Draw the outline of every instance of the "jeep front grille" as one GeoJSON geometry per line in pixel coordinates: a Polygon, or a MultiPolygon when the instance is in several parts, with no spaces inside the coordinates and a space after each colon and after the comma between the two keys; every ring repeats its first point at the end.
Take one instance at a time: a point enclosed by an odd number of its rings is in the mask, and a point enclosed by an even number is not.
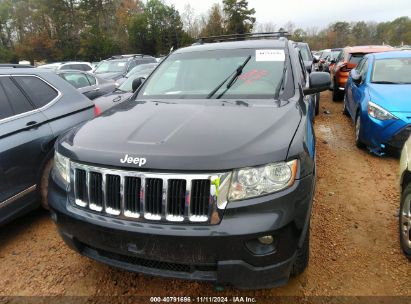
{"type": "Polygon", "coordinates": [[[227,196],[231,174],[227,173],[215,174],[182,174],[137,172],[102,168],[80,164],[71,162],[74,202],[76,206],[92,211],[110,216],[128,220],[145,221],[218,224],[221,219],[219,211],[224,210],[227,202],[227,196]]]}

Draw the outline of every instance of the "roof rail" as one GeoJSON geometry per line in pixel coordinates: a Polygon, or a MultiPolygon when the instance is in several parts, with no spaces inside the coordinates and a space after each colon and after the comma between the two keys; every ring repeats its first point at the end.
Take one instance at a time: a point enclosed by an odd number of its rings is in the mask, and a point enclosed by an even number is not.
{"type": "Polygon", "coordinates": [[[275,39],[282,38],[289,38],[291,35],[286,31],[280,31],[276,32],[264,32],[254,33],[236,34],[232,34],[215,36],[203,37],[199,37],[196,43],[194,44],[201,44],[209,42],[215,42],[232,41],[247,40],[258,39],[277,38],[275,39]]]}

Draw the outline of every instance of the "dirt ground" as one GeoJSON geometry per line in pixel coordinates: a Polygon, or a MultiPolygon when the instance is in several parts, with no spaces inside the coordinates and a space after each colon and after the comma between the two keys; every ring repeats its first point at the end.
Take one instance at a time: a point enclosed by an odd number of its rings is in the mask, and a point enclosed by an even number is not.
{"type": "MultiPolygon", "coordinates": [[[[399,160],[394,157],[377,157],[355,147],[353,127],[349,118],[342,115],[342,103],[332,103],[330,92],[322,93],[321,113],[316,119],[315,127],[317,139],[317,161],[318,175],[311,229],[311,259],[308,269],[300,276],[292,280],[284,287],[269,290],[241,291],[242,296],[370,296],[374,295],[387,296],[400,295],[411,296],[411,263],[401,254],[398,237],[398,227],[399,189],[397,180],[399,160]]],[[[178,296],[237,295],[238,291],[230,288],[217,292],[211,284],[157,278],[121,271],[90,260],[68,249],[60,238],[47,213],[39,210],[2,227],[0,233],[0,296],[59,295],[109,296],[115,295],[178,296]]]]}

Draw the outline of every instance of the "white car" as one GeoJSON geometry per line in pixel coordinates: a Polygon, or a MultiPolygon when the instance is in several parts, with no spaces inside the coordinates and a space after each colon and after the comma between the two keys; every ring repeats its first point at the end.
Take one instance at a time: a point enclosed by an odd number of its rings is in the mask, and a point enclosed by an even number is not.
{"type": "Polygon", "coordinates": [[[79,61],[70,61],[66,62],[59,62],[47,64],[39,66],[37,67],[43,69],[64,70],[71,70],[90,71],[92,70],[92,66],[91,63],[87,62],[79,61]]]}

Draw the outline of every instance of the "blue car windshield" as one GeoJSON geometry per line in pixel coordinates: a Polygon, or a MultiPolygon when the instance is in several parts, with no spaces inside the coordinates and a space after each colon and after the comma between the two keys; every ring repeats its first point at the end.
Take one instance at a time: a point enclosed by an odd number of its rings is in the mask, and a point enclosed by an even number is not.
{"type": "Polygon", "coordinates": [[[220,94],[224,94],[224,98],[239,98],[262,99],[273,98],[277,88],[281,86],[284,72],[285,56],[284,49],[265,49],[261,50],[251,49],[226,49],[228,50],[197,51],[173,54],[164,61],[145,84],[139,93],[138,98],[145,99],[149,98],[172,99],[204,99],[226,79],[233,75],[239,66],[246,63],[241,74],[231,87],[227,88],[228,79],[213,95],[216,99],[220,94]]]}
{"type": "Polygon", "coordinates": [[[371,77],[371,83],[398,84],[411,84],[411,57],[409,58],[400,58],[378,59],[375,61],[374,66],[371,77]]]}

